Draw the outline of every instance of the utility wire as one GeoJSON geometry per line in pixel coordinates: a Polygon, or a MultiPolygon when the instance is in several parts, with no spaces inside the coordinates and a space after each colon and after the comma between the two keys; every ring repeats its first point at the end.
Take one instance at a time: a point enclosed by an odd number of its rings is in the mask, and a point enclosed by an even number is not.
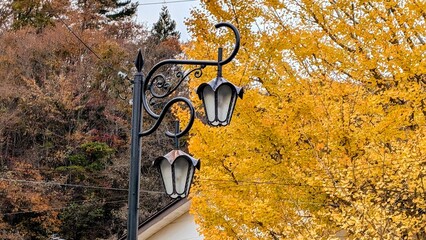
{"type": "MultiPolygon", "coordinates": [[[[415,163],[421,164],[426,163],[426,160],[420,159],[408,161],[404,159],[398,161],[394,161],[391,163],[385,164],[381,164],[379,161],[376,165],[372,166],[359,166],[354,168],[350,166],[347,167],[348,170],[362,170],[387,167],[393,166],[396,167],[404,164],[415,163]]],[[[50,171],[54,171],[54,169],[48,168],[32,168],[28,167],[30,168],[14,168],[10,170],[5,170],[13,172],[15,169],[20,170],[37,170],[50,171]]],[[[109,169],[114,168],[130,167],[130,165],[128,164],[124,164],[120,165],[115,165],[107,166],[105,167],[109,169]]],[[[315,172],[319,173],[323,173],[324,171],[325,170],[317,169],[316,169],[309,171],[315,173],[315,172]]]]}
{"type": "MultiPolygon", "coordinates": [[[[54,211],[67,209],[73,207],[71,206],[66,206],[68,207],[63,207],[53,208],[41,210],[27,211],[23,211],[8,213],[0,213],[0,215],[7,216],[22,214],[33,213],[38,213],[54,211]]],[[[103,202],[93,202],[80,204],[80,206],[91,205],[111,204],[118,203],[127,202],[127,199],[122,199],[122,200],[103,202]]],[[[71,204],[73,204],[72,202],[71,204]]]]}
{"type": "MultiPolygon", "coordinates": [[[[62,23],[73,36],[77,38],[79,42],[80,42],[92,53],[96,56],[96,58],[102,61],[102,60],[96,52],[89,46],[75,33],[74,32],[69,26],[69,25],[66,24],[61,17],[58,17],[59,21],[63,22],[62,23]]],[[[113,68],[112,70],[114,70],[113,68]]]]}
{"type": "MultiPolygon", "coordinates": [[[[349,165],[346,168],[346,170],[350,171],[355,170],[365,170],[370,169],[387,167],[400,166],[404,164],[415,163],[421,164],[426,163],[426,160],[422,159],[419,159],[408,161],[404,159],[397,161],[390,162],[392,163],[382,164],[381,162],[377,161],[377,164],[372,166],[364,166],[353,167],[349,165]]],[[[327,170],[315,169],[314,169],[309,172],[316,173],[325,173],[323,172],[327,170]]]]}
{"type": "MultiPolygon", "coordinates": [[[[340,189],[355,190],[360,188],[352,187],[334,186],[336,187],[319,186],[295,183],[288,183],[268,181],[262,182],[261,181],[239,180],[238,182],[244,184],[236,185],[227,185],[211,184],[211,186],[215,186],[221,188],[234,188],[265,184],[268,185],[284,186],[301,187],[306,187],[328,189],[340,189]]],[[[5,181],[23,183],[37,184],[54,185],[73,187],[79,187],[101,189],[114,190],[127,191],[127,189],[112,188],[108,188],[93,186],[70,184],[63,184],[51,182],[42,182],[22,180],[8,179],[0,178],[0,181],[5,181]]],[[[12,215],[30,213],[43,212],[59,210],[70,208],[70,206],[67,207],[53,208],[45,210],[31,211],[23,211],[11,213],[4,213],[3,216],[12,215]]],[[[324,206],[324,203],[318,202],[301,201],[296,199],[283,198],[282,201],[287,202],[301,204],[316,205],[320,205],[324,206]]],[[[400,193],[412,193],[414,194],[418,192],[393,190],[391,189],[377,188],[373,190],[380,191],[384,191],[400,193]]],[[[199,181],[216,182],[228,183],[229,182],[235,183],[235,181],[230,180],[208,179],[198,179],[199,181]]],[[[122,199],[124,200],[101,202],[95,204],[100,204],[115,203],[124,202],[128,199],[122,199]]],[[[141,190],[141,192],[154,193],[165,194],[162,192],[141,190]]],[[[82,205],[94,204],[92,202],[87,202],[82,205]]],[[[92,200],[94,201],[98,201],[103,199],[92,200]]],[[[71,204],[79,203],[77,202],[72,202],[71,204]]]]}
{"type": "MultiPolygon", "coordinates": [[[[349,165],[345,168],[350,171],[355,170],[364,170],[377,168],[390,167],[394,166],[395,167],[400,166],[404,164],[415,163],[422,164],[426,163],[426,160],[424,159],[419,159],[408,161],[404,159],[400,159],[402,160],[390,162],[392,163],[382,164],[381,162],[377,161],[378,162],[376,165],[372,166],[360,166],[353,168],[353,167],[349,165]]],[[[312,173],[325,173],[323,172],[327,170],[317,169],[309,169],[309,172],[312,173]]],[[[343,168],[345,166],[339,166],[343,168]]]]}
{"type": "Polygon", "coordinates": [[[197,0],[174,0],[176,1],[171,1],[155,2],[141,3],[137,4],[141,6],[151,5],[170,4],[168,3],[172,4],[177,3],[192,2],[199,1],[197,0]]]}
{"type": "Polygon", "coordinates": [[[0,178],[0,182],[1,181],[11,182],[20,183],[37,184],[53,186],[72,187],[85,188],[98,189],[107,190],[124,191],[128,191],[127,189],[115,188],[108,187],[92,186],[88,185],[68,184],[64,184],[56,182],[50,182],[38,181],[26,180],[12,179],[4,178],[0,178]]]}
{"type": "MultiPolygon", "coordinates": [[[[195,181],[206,182],[210,183],[209,186],[214,186],[221,187],[232,188],[261,185],[271,185],[280,186],[299,187],[314,188],[323,189],[335,189],[356,190],[360,188],[358,187],[333,186],[313,185],[306,184],[300,183],[295,183],[271,181],[261,181],[241,180],[233,181],[235,180],[217,179],[198,179],[195,181]],[[234,183],[234,185],[230,185],[226,183],[234,183]],[[214,182],[218,183],[220,184],[215,184],[214,182]],[[222,185],[219,183],[224,183],[222,185]]],[[[63,184],[55,182],[46,182],[25,180],[11,179],[0,178],[0,181],[13,182],[25,184],[38,184],[50,186],[57,186],[70,187],[83,188],[96,189],[118,191],[123,191],[128,192],[128,189],[118,188],[105,187],[85,185],[71,184],[63,184]]],[[[399,190],[390,189],[382,188],[376,188],[373,190],[380,191],[386,191],[400,193],[410,193],[414,194],[418,192],[399,190]]],[[[154,194],[164,194],[164,192],[158,191],[145,190],[141,189],[140,192],[154,194]]]]}
{"type": "MultiPolygon", "coordinates": [[[[95,202],[97,203],[101,202],[102,203],[106,203],[101,201],[106,201],[119,200],[125,200],[127,199],[122,199],[123,197],[124,196],[119,196],[118,198],[117,196],[115,197],[108,198],[90,199],[82,200],[69,202],[68,205],[77,204],[87,204],[95,202]]],[[[20,212],[34,211],[32,210],[32,208],[20,208],[20,212]]],[[[62,207],[54,207],[55,209],[60,208],[64,208],[64,206],[60,206],[62,207]]],[[[4,212],[3,210],[2,212],[4,212]]]]}
{"type": "MultiPolygon", "coordinates": [[[[123,191],[127,192],[128,190],[129,189],[117,188],[107,187],[95,186],[87,185],[69,184],[65,184],[54,182],[35,181],[27,180],[12,179],[6,178],[0,178],[0,181],[11,182],[26,184],[37,184],[51,186],[73,187],[78,188],[98,189],[102,190],[123,191]]],[[[140,190],[140,192],[154,194],[164,194],[163,192],[157,191],[144,190],[140,190]]]]}
{"type": "MultiPolygon", "coordinates": [[[[59,20],[67,29],[74,37],[78,39],[78,41],[84,45],[86,49],[87,49],[99,60],[103,62],[105,61],[87,44],[73,31],[69,25],[65,23],[65,22],[60,16],[56,15],[56,16],[59,20]]],[[[111,64],[107,63],[106,62],[106,67],[112,71],[117,73],[118,74],[121,72],[113,67],[111,64]]],[[[113,85],[113,87],[117,90],[118,94],[118,97],[123,100],[127,100],[127,98],[126,97],[122,97],[117,88],[113,85]]],[[[131,81],[126,75],[124,78],[125,79],[131,81]]]]}
{"type": "MultiPolygon", "coordinates": [[[[312,185],[300,183],[293,183],[279,182],[267,181],[261,182],[263,181],[238,180],[237,179],[238,184],[232,180],[226,180],[204,179],[198,179],[195,181],[216,182],[220,182],[225,183],[221,185],[219,184],[210,184],[209,186],[215,187],[230,188],[234,188],[251,186],[262,185],[273,185],[277,186],[298,187],[314,188],[323,189],[334,189],[355,190],[359,190],[361,187],[356,187],[334,186],[312,185]],[[234,183],[233,185],[225,184],[227,183],[234,183]]],[[[399,193],[407,193],[416,194],[420,192],[410,191],[398,190],[382,188],[375,188],[370,190],[399,193]]]]}
{"type": "MultiPolygon", "coordinates": [[[[79,203],[77,202],[73,202],[68,206],[64,207],[51,208],[42,210],[27,211],[23,211],[8,213],[0,213],[0,215],[7,216],[22,214],[33,213],[37,213],[54,211],[67,209],[72,207],[71,204],[79,203]]],[[[301,200],[289,198],[283,198],[278,201],[284,202],[293,203],[297,205],[309,205],[322,206],[326,207],[327,205],[322,202],[310,201],[301,200]]],[[[127,199],[123,199],[114,201],[98,202],[98,200],[102,200],[103,199],[97,199],[97,200],[93,200],[90,202],[79,201],[84,203],[80,204],[80,206],[109,204],[120,203],[128,202],[127,201],[127,199]]],[[[410,207],[403,207],[399,209],[408,210],[413,210],[418,209],[420,208],[410,207]]],[[[310,216],[306,216],[304,217],[308,217],[310,216]]],[[[110,199],[111,200],[114,198],[110,199]]]]}
{"type": "MultiPolygon", "coordinates": [[[[323,186],[316,186],[299,183],[278,182],[274,181],[264,181],[240,180],[237,179],[237,182],[243,184],[239,186],[256,185],[274,185],[291,186],[300,187],[325,188],[335,188],[352,190],[357,188],[353,187],[347,188],[348,187],[336,186],[331,187],[323,186]]],[[[39,184],[52,185],[56,185],[68,187],[75,187],[88,188],[109,190],[122,191],[128,191],[128,189],[114,188],[95,186],[82,185],[74,184],[64,184],[53,182],[40,182],[24,180],[0,178],[0,181],[5,181],[25,183],[39,184]]],[[[426,160],[415,160],[411,161],[401,161],[396,164],[391,164],[383,165],[379,164],[375,166],[363,167],[354,169],[358,170],[363,170],[375,168],[381,168],[384,166],[398,166],[402,164],[411,163],[420,163],[418,164],[426,163],[426,160]]],[[[227,183],[229,182],[236,183],[232,180],[218,179],[198,179],[199,181],[206,182],[223,182],[227,183]]],[[[157,194],[163,193],[162,192],[145,190],[139,190],[142,192],[157,194]]],[[[397,192],[401,192],[410,193],[407,191],[400,191],[388,189],[375,189],[378,190],[397,192]]],[[[316,170],[312,172],[324,172],[321,170],[316,170]]],[[[295,180],[290,178],[280,180],[295,180]]],[[[28,168],[28,170],[38,170],[34,169],[28,168]]],[[[210,184],[213,186],[216,184],[210,184]]]]}

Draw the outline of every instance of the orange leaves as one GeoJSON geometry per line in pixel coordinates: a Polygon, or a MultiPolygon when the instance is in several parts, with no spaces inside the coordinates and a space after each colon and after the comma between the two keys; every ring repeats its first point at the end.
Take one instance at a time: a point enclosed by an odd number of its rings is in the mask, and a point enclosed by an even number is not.
{"type": "Polygon", "coordinates": [[[5,227],[1,229],[13,228],[28,236],[34,233],[25,226],[18,225],[12,220],[15,219],[21,218],[23,214],[26,214],[26,218],[23,224],[33,224],[33,226],[37,226],[44,231],[58,231],[60,223],[59,219],[57,218],[58,212],[51,208],[58,207],[59,199],[55,199],[58,197],[53,189],[48,189],[36,183],[41,181],[42,177],[38,170],[33,170],[31,165],[16,162],[13,171],[6,172],[0,180],[0,191],[2,195],[2,219],[5,219],[5,223],[1,223],[5,227]]]}

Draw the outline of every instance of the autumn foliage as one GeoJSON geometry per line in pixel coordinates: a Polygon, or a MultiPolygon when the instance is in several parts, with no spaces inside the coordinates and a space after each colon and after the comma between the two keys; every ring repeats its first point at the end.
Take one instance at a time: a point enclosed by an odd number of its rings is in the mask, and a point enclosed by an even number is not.
{"type": "MultiPolygon", "coordinates": [[[[344,236],[350,239],[422,239],[426,237],[425,167],[426,145],[426,46],[425,3],[421,1],[252,1],[202,1],[201,8],[193,11],[187,23],[196,40],[185,50],[190,58],[216,59],[215,48],[233,41],[232,34],[222,32],[217,36],[205,33],[217,22],[227,21],[235,24],[242,34],[242,47],[235,61],[224,68],[224,77],[235,84],[245,86],[246,92],[244,99],[238,102],[231,125],[225,128],[209,128],[198,122],[190,139],[190,151],[203,162],[192,195],[192,211],[206,239],[333,239],[344,236]]],[[[214,69],[204,73],[208,78],[214,78],[214,69]]],[[[201,82],[192,81],[194,88],[201,82]]]]}
{"type": "MultiPolygon", "coordinates": [[[[37,1],[16,0],[0,2],[0,10],[7,18],[0,17],[0,239],[48,239],[53,236],[69,239],[117,239],[125,233],[126,225],[129,159],[131,104],[131,79],[133,71],[133,61],[139,48],[150,47],[143,54],[153,62],[179,54],[181,50],[177,39],[153,43],[149,31],[132,20],[136,5],[119,1],[100,1],[96,0],[78,1],[37,1]],[[123,77],[124,72],[129,78],[123,77]]],[[[142,164],[142,201],[140,215],[142,220],[162,208],[169,201],[157,183],[158,177],[154,169],[150,168],[151,160],[164,144],[172,143],[163,137],[153,136],[147,145],[142,164]]]]}

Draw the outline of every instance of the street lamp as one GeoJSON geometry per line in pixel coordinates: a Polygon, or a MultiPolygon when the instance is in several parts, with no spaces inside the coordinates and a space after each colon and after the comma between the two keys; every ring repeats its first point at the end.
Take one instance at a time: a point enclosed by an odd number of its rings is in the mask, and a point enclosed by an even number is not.
{"type": "MultiPolygon", "coordinates": [[[[214,126],[224,126],[229,124],[230,122],[237,98],[238,95],[241,99],[243,96],[243,89],[232,84],[222,77],[222,66],[219,64],[218,69],[217,77],[210,82],[201,84],[197,89],[197,93],[199,97],[203,102],[208,124],[214,126]]],[[[218,48],[218,61],[222,61],[222,48],[218,48]]]]}
{"type": "Polygon", "coordinates": [[[171,198],[176,198],[180,197],[183,198],[188,195],[194,174],[195,168],[200,169],[200,161],[194,158],[188,154],[180,150],[173,150],[162,157],[157,158],[154,162],[154,166],[158,167],[161,175],[166,192],[171,198]]]}
{"type": "MultiPolygon", "coordinates": [[[[192,74],[197,78],[201,77],[203,69],[207,66],[218,66],[218,75],[213,82],[201,85],[197,91],[204,104],[209,124],[216,126],[229,124],[235,104],[237,94],[241,99],[244,91],[222,78],[222,66],[232,61],[238,52],[240,44],[240,35],[237,29],[230,23],[218,23],[215,28],[225,27],[231,29],[235,36],[235,46],[228,58],[222,61],[222,48],[218,49],[218,60],[182,60],[170,59],[164,60],[154,65],[145,78],[142,72],[144,61],[140,49],[135,62],[137,72],[134,78],[133,94],[131,142],[131,152],[129,182],[127,240],[137,240],[140,179],[141,138],[151,134],[159,127],[166,114],[174,104],[180,103],[187,106],[190,116],[188,122],[181,132],[178,128],[175,133],[167,131],[166,136],[177,139],[188,133],[193,124],[195,116],[195,110],[190,100],[183,97],[175,97],[167,101],[159,114],[155,113],[151,108],[152,100],[165,98],[169,96],[192,74]],[[176,75],[177,79],[175,84],[171,84],[163,74],[155,74],[158,69],[166,65],[191,65],[197,67],[185,73],[180,72],[176,75]],[[153,125],[147,130],[142,129],[143,121],[142,114],[144,110],[154,121],[153,125]],[[161,89],[160,93],[154,89],[161,89]]],[[[199,162],[180,150],[174,150],[167,155],[156,160],[161,172],[166,191],[172,198],[183,197],[187,196],[195,169],[199,167],[199,162]]]]}
{"type": "Polygon", "coordinates": [[[237,99],[237,96],[241,98],[243,97],[243,89],[236,86],[229,82],[225,79],[220,76],[213,80],[208,83],[204,83],[199,86],[197,90],[197,93],[199,97],[203,102],[204,107],[207,118],[208,124],[214,126],[224,126],[229,124],[235,107],[235,103],[237,99]]]}

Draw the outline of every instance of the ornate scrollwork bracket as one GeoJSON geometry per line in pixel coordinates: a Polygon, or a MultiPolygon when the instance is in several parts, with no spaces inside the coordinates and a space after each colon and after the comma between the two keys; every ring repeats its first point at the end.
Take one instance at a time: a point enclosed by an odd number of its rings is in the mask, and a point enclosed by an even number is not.
{"type": "MultiPolygon", "coordinates": [[[[139,137],[150,135],[152,133],[159,127],[166,114],[171,108],[175,104],[179,103],[183,104],[188,108],[190,116],[189,121],[183,129],[175,132],[166,131],[166,136],[173,138],[178,138],[188,133],[192,126],[195,118],[195,110],[191,101],[184,97],[175,97],[166,102],[159,114],[155,113],[152,108],[156,100],[166,98],[176,91],[183,82],[188,80],[188,76],[192,75],[197,78],[202,76],[202,70],[207,66],[218,66],[218,74],[221,74],[221,67],[233,60],[238,51],[240,46],[240,35],[237,29],[230,23],[220,23],[215,25],[216,28],[225,27],[231,29],[235,36],[235,45],[233,50],[229,56],[223,60],[221,56],[216,60],[182,60],[170,59],[164,60],[154,65],[147,75],[145,79],[143,79],[142,69],[144,61],[140,49],[135,64],[137,69],[137,73],[135,77],[142,77],[142,88],[140,93],[140,97],[142,101],[142,109],[152,118],[156,120],[151,127],[147,130],[140,132],[139,137]],[[162,74],[158,74],[154,75],[157,70],[166,65],[184,65],[197,66],[193,69],[186,72],[178,71],[175,76],[177,78],[173,81],[162,74]]],[[[221,48],[217,51],[222,54],[221,48]]]]}

